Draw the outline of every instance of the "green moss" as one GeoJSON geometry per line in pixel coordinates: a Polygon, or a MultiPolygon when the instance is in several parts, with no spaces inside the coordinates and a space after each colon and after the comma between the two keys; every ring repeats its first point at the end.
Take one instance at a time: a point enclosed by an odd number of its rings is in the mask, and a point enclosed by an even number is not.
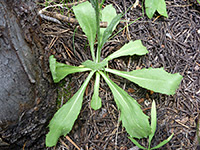
{"type": "Polygon", "coordinates": [[[70,83],[70,81],[66,82],[67,81],[63,81],[59,83],[59,87],[57,93],[58,91],[57,106],[58,110],[61,106],[67,102],[67,100],[69,100],[72,95],[70,83]]]}

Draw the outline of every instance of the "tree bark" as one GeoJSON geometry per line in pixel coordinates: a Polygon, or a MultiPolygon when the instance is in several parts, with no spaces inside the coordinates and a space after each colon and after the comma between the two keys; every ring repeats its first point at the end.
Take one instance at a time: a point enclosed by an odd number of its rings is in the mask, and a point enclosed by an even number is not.
{"type": "MultiPolygon", "coordinates": [[[[44,148],[44,136],[46,132],[46,126],[54,113],[56,108],[55,102],[56,96],[55,88],[52,83],[48,67],[48,56],[43,48],[39,38],[38,23],[36,5],[34,1],[28,1],[24,0],[14,1],[1,0],[0,5],[0,78],[0,138],[4,141],[8,143],[7,147],[11,149],[9,146],[14,146],[16,150],[16,145],[21,149],[24,145],[26,148],[33,149],[44,148]]],[[[0,149],[2,149],[5,145],[0,141],[0,149]]]]}

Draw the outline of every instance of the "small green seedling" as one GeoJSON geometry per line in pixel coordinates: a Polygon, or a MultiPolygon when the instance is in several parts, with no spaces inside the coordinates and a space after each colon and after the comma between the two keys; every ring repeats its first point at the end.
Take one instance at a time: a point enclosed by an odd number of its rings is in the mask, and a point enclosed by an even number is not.
{"type": "Polygon", "coordinates": [[[166,9],[166,5],[165,0],[145,0],[145,10],[148,17],[149,18],[151,19],[156,11],[161,15],[165,17],[168,17],[166,9]]]}
{"type": "Polygon", "coordinates": [[[103,0],[100,5],[97,0],[90,0],[91,4],[87,1],[73,7],[73,10],[81,28],[88,38],[91,54],[93,60],[84,61],[81,66],[72,66],[57,62],[53,55],[49,57],[50,68],[54,82],[57,83],[70,74],[78,72],[90,72],[88,76],[80,88],[67,103],[66,103],[56,112],[49,125],[50,130],[46,137],[46,144],[48,147],[55,146],[60,136],[68,134],[71,130],[81,110],[85,89],[93,75],[95,76],[94,92],[91,101],[91,108],[96,110],[101,108],[101,99],[99,95],[100,77],[104,77],[103,78],[110,88],[117,106],[121,113],[120,118],[129,135],[136,138],[144,138],[151,134],[151,128],[148,120],[148,116],[144,114],[137,101],[111,80],[107,74],[110,73],[116,74],[137,84],[144,88],[157,92],[170,95],[174,94],[183,77],[177,73],[175,74],[169,74],[162,68],[152,69],[154,68],[136,70],[129,72],[115,70],[107,67],[110,60],[123,56],[134,55],[144,55],[148,53],[147,49],[142,44],[141,40],[131,41],[123,46],[122,48],[106,57],[104,60],[100,61],[101,51],[102,48],[112,34],[120,20],[123,14],[117,14],[115,9],[110,5],[106,6],[102,11],[102,6],[103,0]],[[108,24],[107,28],[100,28],[100,21],[107,22],[108,24]],[[96,51],[94,48],[96,37],[98,45],[96,51]]]}
{"type": "Polygon", "coordinates": [[[151,127],[152,131],[150,135],[148,136],[149,138],[148,137],[149,142],[148,140],[149,143],[148,148],[146,148],[141,145],[134,139],[130,137],[129,138],[135,145],[141,149],[148,150],[157,149],[161,147],[167,143],[171,140],[174,134],[172,132],[172,135],[167,138],[167,139],[163,141],[159,144],[156,146],[152,148],[150,148],[152,139],[155,133],[156,129],[157,120],[156,107],[155,101],[153,100],[151,111],[151,127]]]}

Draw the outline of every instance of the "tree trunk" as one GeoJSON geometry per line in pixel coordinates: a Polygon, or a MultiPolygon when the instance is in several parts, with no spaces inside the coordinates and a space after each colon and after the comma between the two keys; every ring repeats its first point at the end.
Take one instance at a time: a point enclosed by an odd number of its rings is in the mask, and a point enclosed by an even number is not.
{"type": "Polygon", "coordinates": [[[40,43],[38,27],[38,22],[35,0],[29,1],[24,0],[14,1],[1,0],[0,5],[0,77],[0,150],[6,145],[1,140],[2,140],[8,143],[8,149],[12,149],[10,146],[16,145],[20,148],[24,146],[29,149],[38,149],[44,147],[44,136],[47,130],[46,127],[55,110],[55,101],[56,95],[55,88],[52,83],[48,67],[48,56],[40,43]]]}

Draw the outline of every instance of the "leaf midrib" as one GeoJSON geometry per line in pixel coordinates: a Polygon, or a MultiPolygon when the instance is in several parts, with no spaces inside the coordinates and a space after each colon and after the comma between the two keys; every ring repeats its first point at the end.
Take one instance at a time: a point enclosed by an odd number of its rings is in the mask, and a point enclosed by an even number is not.
{"type": "MultiPolygon", "coordinates": [[[[127,78],[132,78],[141,80],[146,81],[144,80],[151,81],[156,82],[154,81],[158,82],[156,81],[164,82],[167,80],[155,79],[149,78],[145,78],[137,77],[133,75],[126,74],[120,71],[120,73],[118,70],[108,69],[110,68],[105,68],[105,71],[115,74],[120,75],[118,76],[122,75],[124,75],[121,77],[126,78],[124,77],[123,76],[129,77],[127,78]]],[[[129,73],[133,73],[131,72],[126,72],[129,73]]]]}
{"type": "MultiPolygon", "coordinates": [[[[122,96],[123,95],[119,92],[118,91],[115,87],[109,80],[109,79],[106,78],[108,77],[104,78],[104,79],[108,80],[106,81],[109,82],[113,89],[114,88],[116,92],[117,90],[118,95],[119,95],[126,105],[127,108],[129,108],[129,105],[128,105],[122,96]]],[[[136,125],[141,129],[144,129],[139,125],[136,121],[136,125]]],[[[118,102],[120,102],[119,99],[118,102]]],[[[113,93],[113,95],[114,95],[114,94],[113,93]]],[[[120,105],[121,105],[121,104],[120,103],[120,105]]],[[[129,110],[130,110],[131,109],[129,109],[129,110]]],[[[134,122],[135,122],[135,121],[134,120],[134,122]]]]}

